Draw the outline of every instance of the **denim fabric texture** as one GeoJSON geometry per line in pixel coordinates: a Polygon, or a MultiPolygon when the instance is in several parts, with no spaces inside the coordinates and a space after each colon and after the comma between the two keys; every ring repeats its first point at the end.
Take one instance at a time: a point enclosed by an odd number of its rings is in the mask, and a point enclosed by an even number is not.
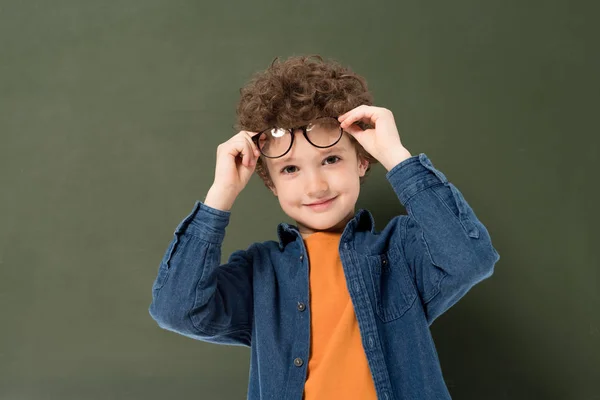
{"type": "MultiPolygon", "coordinates": [[[[461,193],[431,162],[423,152],[403,161],[387,172],[386,177],[408,214],[395,216],[382,231],[375,231],[372,214],[361,208],[346,226],[340,239],[339,250],[347,285],[359,326],[363,345],[379,399],[441,400],[451,398],[443,377],[437,352],[429,328],[433,321],[457,302],[477,283],[491,276],[500,257],[493,245],[489,234],[461,193]]],[[[251,348],[247,399],[302,400],[310,350],[309,262],[302,238],[296,226],[284,222],[277,226],[277,240],[253,243],[246,249],[233,252],[226,263],[221,263],[221,247],[231,212],[214,209],[197,200],[192,211],[175,229],[173,238],[160,263],[153,287],[149,313],[160,327],[202,341],[220,344],[246,346],[251,348]]]]}

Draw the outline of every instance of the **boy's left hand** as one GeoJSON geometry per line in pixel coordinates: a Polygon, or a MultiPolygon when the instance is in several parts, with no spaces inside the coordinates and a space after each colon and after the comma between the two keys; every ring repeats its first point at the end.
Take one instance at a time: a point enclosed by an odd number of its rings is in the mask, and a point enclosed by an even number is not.
{"type": "Polygon", "coordinates": [[[351,135],[362,145],[364,149],[379,161],[388,171],[398,164],[411,156],[410,152],[402,145],[392,112],[385,108],[363,105],[361,105],[338,117],[342,128],[351,135]],[[364,130],[353,123],[362,121],[375,127],[374,129],[368,129],[364,130]]]}

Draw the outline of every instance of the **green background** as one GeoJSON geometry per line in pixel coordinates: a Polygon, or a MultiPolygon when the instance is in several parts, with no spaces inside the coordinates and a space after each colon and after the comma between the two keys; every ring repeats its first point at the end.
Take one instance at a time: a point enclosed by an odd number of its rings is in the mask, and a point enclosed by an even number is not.
{"type": "MultiPolygon", "coordinates": [[[[600,261],[598,255],[598,111],[600,101],[597,10],[594,2],[558,1],[503,2],[305,1],[206,2],[185,0],[77,1],[0,1],[0,399],[242,399],[246,394],[250,350],[200,342],[160,329],[148,314],[152,285],[161,258],[179,222],[205,194],[213,180],[216,146],[232,136],[239,89],[254,73],[268,66],[273,58],[315,53],[337,60],[366,77],[377,105],[393,110],[403,143],[414,155],[423,152],[458,187],[488,229],[501,258],[492,277],[478,285],[431,326],[448,386],[454,399],[600,399],[600,261]]],[[[223,248],[223,257],[258,240],[276,239],[276,225],[287,218],[256,175],[235,203],[223,248]]],[[[363,187],[358,207],[372,209],[379,230],[396,214],[405,212],[385,179],[385,170],[378,164],[363,187]]]]}

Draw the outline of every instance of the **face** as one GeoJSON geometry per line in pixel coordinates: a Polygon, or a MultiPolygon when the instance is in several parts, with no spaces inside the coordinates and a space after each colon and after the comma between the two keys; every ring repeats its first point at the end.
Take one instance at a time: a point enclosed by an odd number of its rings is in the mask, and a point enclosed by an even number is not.
{"type": "Polygon", "coordinates": [[[303,238],[317,231],[343,231],[346,224],[354,216],[356,203],[360,190],[360,177],[364,176],[369,163],[357,157],[355,148],[345,132],[337,144],[328,148],[317,148],[310,144],[300,130],[296,130],[292,148],[285,156],[275,159],[263,158],[274,185],[271,189],[277,197],[284,212],[295,221],[303,238]]]}

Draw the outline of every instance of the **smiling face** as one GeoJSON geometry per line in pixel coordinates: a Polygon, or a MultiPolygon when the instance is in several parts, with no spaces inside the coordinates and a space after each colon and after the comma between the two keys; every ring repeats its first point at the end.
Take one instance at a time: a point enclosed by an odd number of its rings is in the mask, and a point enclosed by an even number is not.
{"type": "Polygon", "coordinates": [[[271,189],[277,198],[284,212],[295,221],[303,238],[317,231],[342,231],[349,220],[354,216],[355,206],[360,190],[360,177],[364,176],[369,161],[359,159],[353,144],[345,132],[337,144],[328,148],[318,148],[310,144],[300,130],[296,130],[292,148],[285,156],[275,159],[264,158],[273,185],[271,189]]]}

